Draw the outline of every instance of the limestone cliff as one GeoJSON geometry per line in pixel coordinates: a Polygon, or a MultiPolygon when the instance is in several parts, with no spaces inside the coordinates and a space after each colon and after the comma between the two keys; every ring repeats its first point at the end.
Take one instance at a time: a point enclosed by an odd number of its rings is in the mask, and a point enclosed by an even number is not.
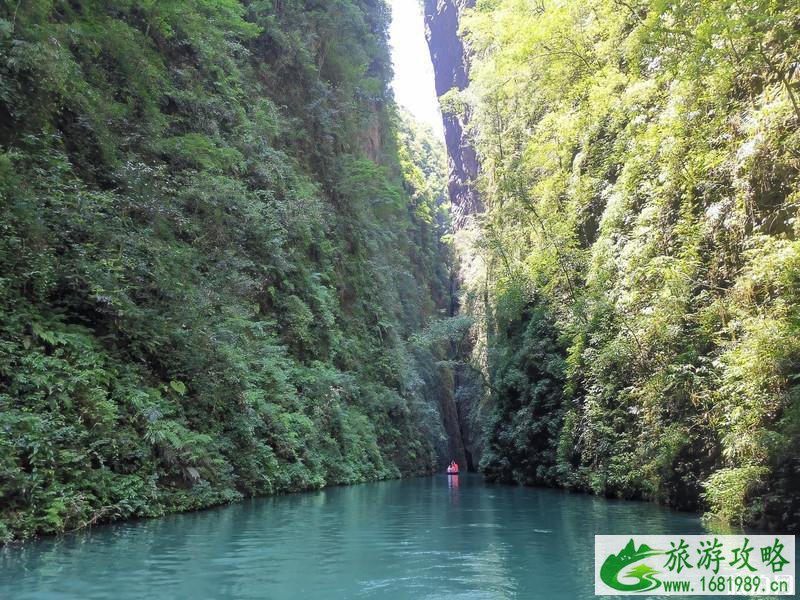
{"type": "MultiPolygon", "coordinates": [[[[474,6],[474,0],[425,0],[425,22],[428,45],[434,69],[436,95],[440,97],[453,88],[464,90],[468,84],[468,66],[467,53],[459,33],[458,18],[463,9],[474,6]]],[[[458,230],[466,224],[469,215],[481,212],[483,208],[474,184],[478,171],[478,161],[474,150],[466,138],[469,114],[459,115],[443,111],[443,119],[449,171],[448,189],[453,208],[453,225],[458,230]]]]}
{"type": "MultiPolygon", "coordinates": [[[[474,0],[425,0],[425,20],[427,41],[434,69],[436,94],[439,98],[453,89],[464,90],[469,84],[468,52],[459,34],[459,17],[465,9],[474,6],[474,0]]],[[[452,205],[453,229],[465,231],[469,224],[470,216],[484,211],[475,184],[478,173],[477,156],[468,138],[469,112],[459,114],[443,111],[443,121],[448,160],[448,192],[452,205]]],[[[449,437],[449,452],[472,471],[478,466],[481,454],[481,435],[473,416],[480,392],[480,386],[476,387],[475,374],[468,369],[456,369],[453,374],[451,393],[441,400],[444,425],[449,437]]],[[[458,288],[461,284],[460,266],[455,265],[451,285],[451,317],[460,312],[458,288]]],[[[471,353],[471,345],[461,345],[458,350],[454,346],[452,359],[459,360],[471,353]]]]}

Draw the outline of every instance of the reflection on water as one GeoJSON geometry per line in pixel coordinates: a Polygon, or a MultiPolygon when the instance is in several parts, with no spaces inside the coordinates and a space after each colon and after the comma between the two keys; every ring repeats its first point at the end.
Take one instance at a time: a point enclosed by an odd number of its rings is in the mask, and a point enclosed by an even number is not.
{"type": "Polygon", "coordinates": [[[459,475],[448,475],[447,478],[450,491],[451,502],[454,504],[458,504],[459,492],[458,493],[459,483],[459,475]]]}
{"type": "Polygon", "coordinates": [[[650,504],[616,501],[549,490],[487,485],[475,475],[443,476],[377,483],[254,500],[220,509],[105,527],[0,551],[0,598],[51,598],[176,599],[325,598],[443,598],[593,598],[593,535],[627,533],[704,533],[698,519],[694,515],[670,512],[650,504]]]}

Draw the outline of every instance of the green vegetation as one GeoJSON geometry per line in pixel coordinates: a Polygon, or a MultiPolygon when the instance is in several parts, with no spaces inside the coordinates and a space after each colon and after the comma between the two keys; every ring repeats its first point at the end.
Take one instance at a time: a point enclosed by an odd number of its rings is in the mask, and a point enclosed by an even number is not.
{"type": "Polygon", "coordinates": [[[472,55],[471,86],[442,96],[450,111],[467,111],[482,170],[479,186],[487,211],[453,237],[460,256],[451,257],[444,152],[431,133],[397,111],[388,91],[387,8],[383,0],[31,0],[0,5],[0,542],[69,530],[105,521],[205,507],[251,496],[429,472],[448,450],[439,408],[471,446],[478,430],[486,431],[481,467],[491,480],[549,485],[702,510],[720,521],[790,529],[800,522],[800,8],[789,0],[480,0],[462,22],[472,55]],[[464,278],[463,314],[452,316],[453,263],[464,278]]]}
{"type": "Polygon", "coordinates": [[[449,251],[441,238],[447,226],[442,153],[427,131],[399,119],[388,91],[387,9],[383,1],[225,0],[28,0],[0,5],[0,458],[0,541],[65,531],[100,522],[198,508],[258,495],[429,472],[442,434],[436,399],[442,376],[429,366],[431,356],[409,341],[448,303],[449,251]]]}
{"type": "Polygon", "coordinates": [[[786,0],[623,1],[619,0],[480,0],[462,23],[474,56],[469,89],[447,95],[451,105],[469,107],[482,168],[480,187],[488,211],[478,219],[480,233],[468,251],[475,266],[467,283],[468,305],[479,318],[476,357],[490,383],[488,432],[482,467],[490,479],[555,485],[612,496],[654,499],[679,508],[697,509],[728,522],[792,528],[800,524],[800,210],[800,4],[786,0]]]}

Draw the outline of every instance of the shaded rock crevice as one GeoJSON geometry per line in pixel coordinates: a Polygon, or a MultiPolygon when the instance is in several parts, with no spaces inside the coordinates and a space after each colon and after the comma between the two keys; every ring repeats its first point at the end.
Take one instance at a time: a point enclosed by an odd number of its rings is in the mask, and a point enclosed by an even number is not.
{"type": "MultiPolygon", "coordinates": [[[[434,71],[436,95],[440,98],[452,90],[463,91],[469,86],[469,52],[459,34],[459,20],[464,10],[474,7],[475,0],[425,0],[424,5],[426,37],[434,71]]],[[[452,227],[456,231],[468,228],[473,215],[481,213],[484,208],[477,191],[476,182],[479,172],[478,158],[469,137],[470,114],[468,108],[460,113],[450,112],[444,106],[442,115],[448,162],[448,193],[451,203],[452,227]]],[[[473,415],[478,396],[475,392],[474,375],[462,366],[453,370],[448,393],[441,400],[442,415],[448,438],[448,450],[454,459],[469,470],[476,470],[481,456],[481,436],[473,415]]],[[[452,272],[450,291],[450,317],[456,316],[460,311],[461,270],[457,257],[452,272]]],[[[472,353],[471,345],[462,344],[451,349],[451,360],[462,361],[472,353]]]]}

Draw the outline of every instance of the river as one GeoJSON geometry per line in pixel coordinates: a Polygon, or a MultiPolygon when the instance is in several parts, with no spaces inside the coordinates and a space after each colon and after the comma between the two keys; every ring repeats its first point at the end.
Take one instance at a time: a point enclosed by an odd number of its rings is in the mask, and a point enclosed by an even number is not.
{"type": "Polygon", "coordinates": [[[380,598],[393,599],[526,598],[563,599],[595,598],[593,590],[593,536],[597,533],[705,533],[696,515],[672,512],[652,504],[611,500],[545,489],[489,485],[478,475],[462,475],[455,480],[442,475],[329,489],[316,492],[255,499],[222,508],[143,521],[116,524],[0,550],[0,598],[27,599],[251,599],[255,598],[296,599],[380,598]]]}

